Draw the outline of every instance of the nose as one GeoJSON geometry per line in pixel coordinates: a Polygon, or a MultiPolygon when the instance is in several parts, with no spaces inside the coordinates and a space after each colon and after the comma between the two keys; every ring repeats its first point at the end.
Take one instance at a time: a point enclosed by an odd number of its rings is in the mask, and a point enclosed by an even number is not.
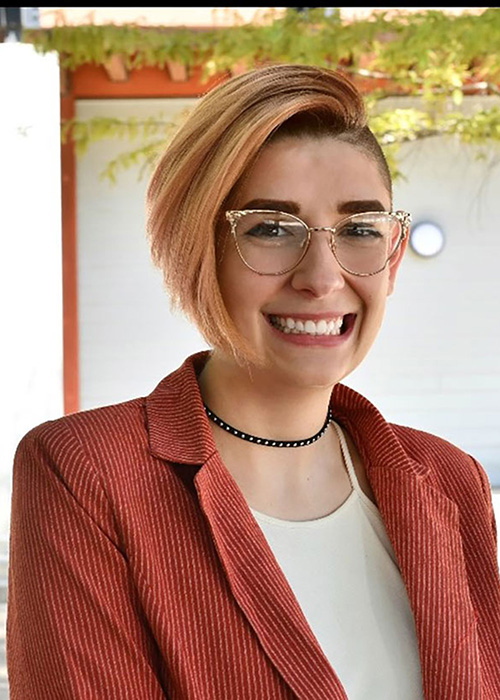
{"type": "Polygon", "coordinates": [[[331,232],[322,230],[311,231],[311,240],[306,254],[293,273],[291,284],[298,291],[305,291],[317,298],[325,297],[335,291],[341,290],[346,285],[345,271],[341,268],[332,251],[332,237],[331,232]]]}

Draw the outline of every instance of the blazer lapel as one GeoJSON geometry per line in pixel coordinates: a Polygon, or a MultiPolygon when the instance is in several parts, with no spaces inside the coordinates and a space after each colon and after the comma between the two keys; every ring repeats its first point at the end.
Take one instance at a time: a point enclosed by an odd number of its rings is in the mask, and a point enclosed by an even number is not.
{"type": "Polygon", "coordinates": [[[338,385],[332,396],[332,406],[337,419],[349,430],[361,453],[377,503],[395,552],[414,616],[419,646],[425,696],[426,700],[472,700],[481,697],[480,662],[478,649],[476,619],[467,582],[467,573],[462,549],[458,506],[437,489],[427,466],[409,458],[390,426],[368,401],[346,387],[338,385]]]}
{"type": "Polygon", "coordinates": [[[481,676],[477,642],[476,620],[470,597],[459,529],[459,519],[457,506],[423,480],[403,470],[380,466],[372,470],[371,482],[379,507],[396,554],[414,615],[420,651],[425,697],[430,699],[455,698],[462,700],[480,697],[481,676]]]}
{"type": "Polygon", "coordinates": [[[259,526],[253,517],[237,485],[221,461],[218,454],[214,454],[197,474],[195,480],[201,506],[208,520],[219,556],[226,573],[234,597],[254,630],[270,660],[300,700],[348,700],[344,689],[313,634],[292,591],[269,546],[259,526]]]}

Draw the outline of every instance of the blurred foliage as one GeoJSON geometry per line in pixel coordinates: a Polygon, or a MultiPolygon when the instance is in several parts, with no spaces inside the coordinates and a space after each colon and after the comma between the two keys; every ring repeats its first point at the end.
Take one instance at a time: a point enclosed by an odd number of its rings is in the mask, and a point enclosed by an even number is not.
{"type": "Polygon", "coordinates": [[[156,116],[142,120],[135,118],[124,120],[108,117],[95,117],[86,121],[72,120],[63,121],[61,133],[63,143],[73,140],[77,156],[83,156],[91,143],[108,139],[137,140],[140,145],[130,151],[125,151],[109,162],[100,177],[115,183],[119,172],[137,165],[141,166],[140,177],[147,168],[152,169],[156,158],[164,148],[169,138],[180,125],[182,121],[189,114],[189,110],[184,110],[172,120],[167,120],[161,112],[156,116]]]}
{"type": "MultiPolygon", "coordinates": [[[[22,40],[32,42],[39,52],[58,51],[62,67],[73,70],[84,64],[104,65],[114,55],[119,54],[129,70],[146,66],[166,67],[169,61],[181,62],[189,69],[202,65],[204,78],[238,69],[248,70],[259,65],[289,62],[340,68],[361,83],[365,80],[370,87],[367,96],[371,125],[386,150],[394,174],[398,176],[397,153],[400,143],[441,135],[455,136],[465,143],[496,146],[500,143],[500,119],[498,107],[477,109],[468,115],[463,107],[467,94],[496,95],[500,94],[500,8],[488,8],[479,14],[470,12],[454,15],[430,8],[418,12],[376,11],[368,18],[349,21],[341,19],[338,9],[312,8],[303,13],[289,7],[283,14],[270,10],[254,23],[235,22],[234,26],[205,30],[159,27],[82,25],[78,26],[56,26],[50,29],[25,31],[22,40]],[[420,109],[395,109],[383,111],[383,99],[395,96],[418,96],[420,109]]],[[[79,153],[84,153],[90,141],[106,138],[138,138],[142,144],[111,163],[105,175],[113,180],[119,170],[138,163],[151,164],[178,125],[160,117],[148,120],[93,119],[88,122],[71,122],[63,125],[63,138],[73,137],[79,153]]]]}
{"type": "Polygon", "coordinates": [[[500,76],[500,8],[488,8],[480,14],[465,12],[457,16],[431,9],[413,13],[376,11],[368,18],[351,21],[341,20],[339,12],[329,12],[327,8],[314,8],[306,12],[299,12],[293,7],[281,16],[273,9],[262,16],[261,21],[207,30],[180,28],[103,25],[56,26],[49,29],[24,31],[23,41],[32,42],[40,52],[56,51],[60,54],[62,66],[72,70],[86,63],[103,65],[115,54],[121,54],[128,69],[150,66],[166,67],[168,61],[181,61],[188,67],[204,65],[206,75],[227,70],[242,62],[249,68],[266,63],[306,63],[333,67],[342,66],[354,71],[361,69],[383,72],[412,92],[438,89],[453,91],[471,77],[496,83],[500,76]]]}

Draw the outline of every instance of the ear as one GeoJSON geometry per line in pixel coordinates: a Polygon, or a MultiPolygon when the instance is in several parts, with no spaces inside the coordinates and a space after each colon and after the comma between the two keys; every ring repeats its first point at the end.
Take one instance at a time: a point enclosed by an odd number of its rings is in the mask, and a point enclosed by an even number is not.
{"type": "Polygon", "coordinates": [[[389,275],[387,292],[387,296],[389,296],[393,293],[395,285],[397,274],[408,244],[409,238],[409,228],[407,234],[401,242],[396,252],[389,262],[389,275]]]}

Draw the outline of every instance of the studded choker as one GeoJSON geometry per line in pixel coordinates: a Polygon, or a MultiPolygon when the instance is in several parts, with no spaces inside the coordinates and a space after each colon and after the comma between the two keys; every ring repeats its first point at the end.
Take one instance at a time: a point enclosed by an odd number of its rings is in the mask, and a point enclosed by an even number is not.
{"type": "Polygon", "coordinates": [[[329,408],[326,419],[321,429],[314,435],[306,439],[291,441],[287,441],[273,440],[255,436],[241,431],[229,425],[215,414],[203,403],[207,416],[217,425],[227,431],[236,437],[256,444],[260,444],[264,446],[284,448],[307,446],[319,440],[325,433],[333,417],[329,408]]]}

